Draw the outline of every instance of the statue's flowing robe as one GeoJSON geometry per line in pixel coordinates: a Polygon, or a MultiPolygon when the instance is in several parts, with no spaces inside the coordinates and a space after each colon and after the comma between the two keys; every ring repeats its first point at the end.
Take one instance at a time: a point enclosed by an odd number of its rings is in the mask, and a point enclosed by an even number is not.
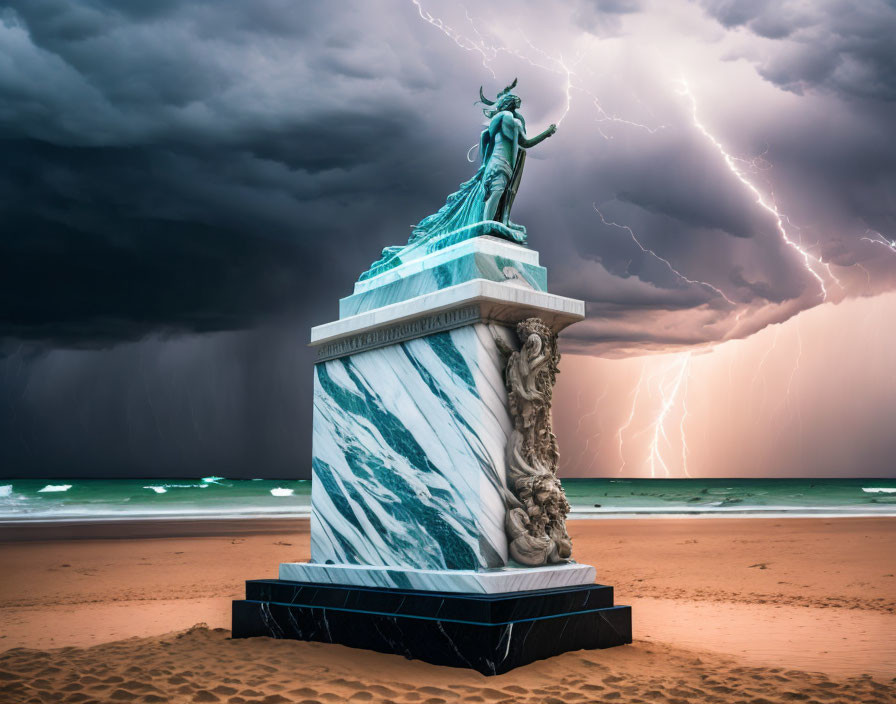
{"type": "Polygon", "coordinates": [[[460,185],[459,190],[448,197],[445,205],[436,213],[425,218],[414,227],[407,245],[384,247],[381,257],[359,278],[365,280],[397,265],[408,250],[423,246],[445,245],[482,235],[491,235],[526,244],[526,227],[510,222],[509,215],[519,184],[525,159],[525,151],[520,145],[520,137],[525,135],[521,115],[513,118],[513,136],[504,138],[512,139],[514,152],[513,166],[509,164],[503,155],[495,153],[495,140],[492,135],[492,128],[503,129],[502,125],[496,125],[494,120],[504,120],[507,113],[501,113],[493,118],[487,129],[482,132],[480,142],[480,166],[473,177],[460,185]],[[487,221],[483,220],[485,203],[491,189],[503,184],[504,189],[493,219],[487,221]]]}
{"type": "MultiPolygon", "coordinates": [[[[494,153],[495,141],[489,128],[483,130],[480,140],[480,165],[474,177],[460,185],[459,190],[449,196],[445,204],[438,212],[423,219],[414,229],[409,243],[414,243],[422,238],[456,232],[466,228],[473,230],[470,236],[481,234],[496,234],[500,236],[509,236],[516,241],[525,242],[525,228],[510,221],[509,214],[519,183],[525,159],[525,150],[519,145],[520,127],[515,123],[514,147],[515,157],[512,169],[503,157],[494,153]],[[504,192],[493,220],[506,226],[493,233],[488,231],[488,224],[478,227],[483,221],[484,204],[497,175],[503,171],[506,177],[504,192]]],[[[497,117],[492,119],[503,119],[503,116],[497,117]]]]}

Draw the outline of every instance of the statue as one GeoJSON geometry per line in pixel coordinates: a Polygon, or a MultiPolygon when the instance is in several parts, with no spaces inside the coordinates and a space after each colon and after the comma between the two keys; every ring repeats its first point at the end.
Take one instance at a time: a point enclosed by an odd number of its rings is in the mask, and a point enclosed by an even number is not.
{"type": "Polygon", "coordinates": [[[530,140],[526,135],[525,119],[518,111],[521,105],[520,97],[511,92],[518,82],[515,78],[511,84],[499,92],[495,100],[488,100],[480,87],[480,101],[486,106],[482,111],[489,120],[486,129],[482,131],[479,144],[480,165],[474,177],[460,185],[459,190],[448,197],[446,203],[438,212],[423,219],[414,227],[407,245],[386,247],[383,251],[381,259],[373,263],[368,271],[361,275],[361,280],[372,277],[401,263],[403,253],[424,244],[446,246],[465,239],[483,235],[497,236],[522,244],[526,243],[526,228],[510,221],[510,212],[519,186],[526,155],[525,150],[538,144],[556,132],[556,124],[552,125],[530,140]]]}
{"type": "Polygon", "coordinates": [[[508,513],[505,520],[510,556],[519,563],[530,566],[567,562],[571,556],[571,541],[564,525],[569,505],[556,474],[559,460],[558,444],[551,425],[552,393],[560,359],[555,333],[538,318],[529,318],[516,325],[521,347],[519,351],[511,351],[500,338],[496,338],[500,349],[508,356],[505,372],[505,381],[513,427],[507,446],[508,513]]]}

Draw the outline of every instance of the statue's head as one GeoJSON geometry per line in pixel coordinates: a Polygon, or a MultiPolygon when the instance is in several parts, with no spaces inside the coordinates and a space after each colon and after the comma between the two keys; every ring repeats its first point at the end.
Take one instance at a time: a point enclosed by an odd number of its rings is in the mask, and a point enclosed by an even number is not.
{"type": "Polygon", "coordinates": [[[502,111],[509,111],[514,112],[520,108],[521,104],[521,100],[518,96],[511,92],[518,82],[514,78],[513,82],[498,93],[495,100],[489,100],[484,95],[483,88],[480,86],[480,102],[487,106],[482,112],[489,118],[502,111]]]}
{"type": "Polygon", "coordinates": [[[505,93],[498,101],[496,107],[499,111],[514,111],[520,108],[521,104],[521,99],[513,93],[505,93]]]}

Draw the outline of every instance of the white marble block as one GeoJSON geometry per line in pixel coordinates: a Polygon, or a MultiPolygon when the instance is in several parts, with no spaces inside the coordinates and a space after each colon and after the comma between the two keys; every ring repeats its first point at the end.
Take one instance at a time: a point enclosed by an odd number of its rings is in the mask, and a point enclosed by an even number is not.
{"type": "Polygon", "coordinates": [[[508,327],[478,323],[319,363],[315,368],[311,550],[313,562],[464,570],[504,566],[507,561],[507,542],[504,531],[505,447],[511,426],[502,374],[503,362],[494,338],[499,334],[509,346],[516,344],[508,327]]]}

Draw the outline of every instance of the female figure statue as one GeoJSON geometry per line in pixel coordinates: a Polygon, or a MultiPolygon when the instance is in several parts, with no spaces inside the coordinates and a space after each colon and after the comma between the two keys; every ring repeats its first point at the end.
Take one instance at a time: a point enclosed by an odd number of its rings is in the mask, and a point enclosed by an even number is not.
{"type": "Polygon", "coordinates": [[[528,140],[524,119],[518,111],[521,105],[520,97],[511,92],[517,83],[516,79],[499,93],[494,101],[487,99],[480,87],[480,101],[487,106],[482,111],[489,120],[487,128],[481,133],[479,149],[480,155],[480,166],[473,178],[461,185],[459,191],[451,195],[441,210],[423,220],[414,228],[411,243],[422,237],[449,233],[470,225],[483,224],[482,229],[470,235],[494,234],[525,243],[525,228],[510,222],[509,217],[512,204],[520,181],[527,148],[533,147],[556,132],[556,125],[552,124],[538,136],[528,140]],[[504,228],[492,227],[489,222],[499,222],[504,228]]]}
{"type": "Polygon", "coordinates": [[[440,245],[446,246],[458,241],[481,235],[493,235],[524,244],[526,240],[526,228],[509,221],[510,212],[521,178],[527,148],[533,147],[556,132],[556,125],[552,124],[545,130],[530,140],[526,135],[525,119],[518,111],[521,105],[520,97],[511,92],[518,82],[515,78],[511,84],[499,92],[495,100],[488,100],[480,87],[480,101],[486,106],[482,111],[489,120],[486,130],[482,131],[479,145],[480,165],[475,175],[447,198],[446,204],[436,213],[425,218],[416,225],[406,247],[388,247],[383,250],[382,257],[360,279],[369,278],[400,263],[402,254],[409,246],[427,243],[438,238],[440,245]]]}

